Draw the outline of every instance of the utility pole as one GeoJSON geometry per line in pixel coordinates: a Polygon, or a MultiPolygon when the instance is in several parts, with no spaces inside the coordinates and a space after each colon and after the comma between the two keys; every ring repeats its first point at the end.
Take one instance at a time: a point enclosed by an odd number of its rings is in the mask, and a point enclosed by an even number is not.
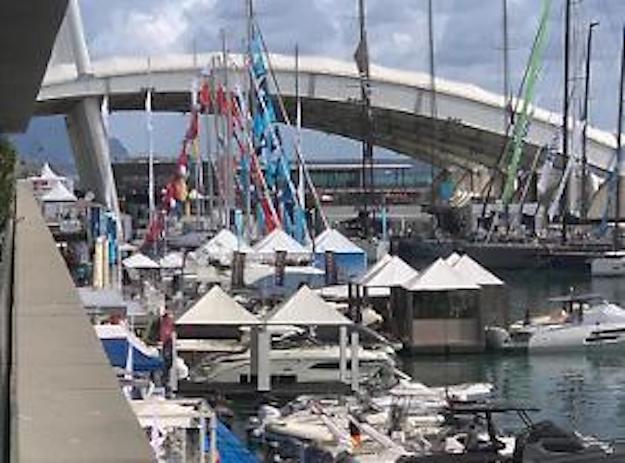
{"type": "Polygon", "coordinates": [[[587,131],[589,123],[589,101],[590,89],[591,67],[592,37],[594,28],[600,24],[597,22],[591,22],[588,28],[586,54],[585,73],[585,87],[583,113],[582,151],[582,177],[581,210],[582,219],[586,221],[588,210],[586,199],[588,173],[587,162],[587,131]]]}
{"type": "MultiPolygon", "coordinates": [[[[568,140],[568,125],[569,103],[569,83],[570,39],[571,0],[566,0],[565,17],[564,52],[564,84],[562,126],[563,158],[563,177],[566,173],[569,159],[568,140]]],[[[563,245],[567,240],[567,223],[568,201],[568,179],[564,179],[565,185],[561,200],[561,219],[562,225],[561,234],[561,238],[563,245]]]]}
{"type": "Polygon", "coordinates": [[[621,208],[621,170],[623,161],[622,150],[622,141],[623,105],[625,78],[625,26],[623,29],[623,39],[621,61],[621,69],[619,93],[619,105],[617,129],[617,142],[616,161],[615,172],[616,176],[615,219],[613,240],[615,249],[620,249],[620,230],[621,208]]]}
{"type": "Polygon", "coordinates": [[[430,112],[431,132],[430,136],[432,137],[431,151],[430,182],[431,180],[430,202],[432,207],[436,204],[435,182],[435,174],[434,161],[436,154],[437,132],[436,128],[437,108],[437,96],[435,79],[436,73],[435,74],[434,34],[433,11],[433,4],[432,0],[428,0],[428,33],[429,55],[430,92],[430,112]]]}

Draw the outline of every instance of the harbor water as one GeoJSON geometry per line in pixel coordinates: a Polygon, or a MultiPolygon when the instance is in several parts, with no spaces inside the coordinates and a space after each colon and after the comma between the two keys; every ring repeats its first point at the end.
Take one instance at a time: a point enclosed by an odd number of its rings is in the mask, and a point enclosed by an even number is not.
{"type": "MultiPolygon", "coordinates": [[[[551,355],[507,355],[495,354],[442,357],[411,357],[402,359],[404,370],[418,380],[432,386],[468,382],[490,381],[495,386],[498,399],[540,408],[541,412],[531,415],[535,419],[550,419],[564,426],[574,428],[582,432],[610,438],[625,437],[625,351],[551,355]]],[[[598,293],[608,300],[625,306],[625,280],[618,278],[591,279],[590,274],[532,270],[532,271],[497,272],[508,284],[510,293],[511,321],[522,318],[527,306],[534,314],[548,308],[547,298],[568,293],[571,288],[578,292],[598,293]]],[[[505,425],[520,425],[519,420],[506,420],[505,425]]]]}

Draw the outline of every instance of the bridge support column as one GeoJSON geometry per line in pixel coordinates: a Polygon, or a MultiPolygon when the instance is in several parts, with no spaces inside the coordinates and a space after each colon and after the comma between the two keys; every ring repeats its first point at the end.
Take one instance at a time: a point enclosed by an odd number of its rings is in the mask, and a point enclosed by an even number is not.
{"type": "Polygon", "coordinates": [[[85,191],[93,191],[97,200],[106,206],[117,214],[119,213],[116,189],[110,159],[109,145],[101,115],[99,99],[95,97],[88,97],[78,102],[71,110],[66,117],[66,122],[80,180],[80,186],[85,191]]]}

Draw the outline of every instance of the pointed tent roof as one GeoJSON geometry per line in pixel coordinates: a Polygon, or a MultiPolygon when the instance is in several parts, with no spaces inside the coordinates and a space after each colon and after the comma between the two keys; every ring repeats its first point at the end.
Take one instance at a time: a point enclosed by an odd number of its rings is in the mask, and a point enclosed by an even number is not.
{"type": "Polygon", "coordinates": [[[183,253],[174,251],[167,254],[160,259],[159,263],[162,268],[172,269],[179,268],[183,267],[184,260],[183,253]]]}
{"type": "Polygon", "coordinates": [[[328,303],[322,299],[322,297],[311,290],[308,286],[304,285],[288,300],[269,314],[267,318],[267,324],[278,325],[316,325],[335,326],[350,325],[354,323],[344,316],[328,303]]]}
{"type": "Polygon", "coordinates": [[[365,251],[347,238],[347,237],[337,230],[332,228],[328,228],[320,234],[314,240],[316,253],[323,253],[327,251],[331,251],[339,253],[364,253],[365,251]]]}
{"type": "Polygon", "coordinates": [[[398,256],[392,256],[384,265],[378,268],[377,272],[371,273],[368,272],[367,277],[360,280],[360,284],[361,284],[367,287],[388,287],[399,286],[409,280],[418,276],[418,272],[398,256]]]}
{"type": "Polygon", "coordinates": [[[448,256],[445,260],[449,265],[453,267],[459,261],[461,257],[461,255],[456,252],[454,252],[448,256]]]}
{"type": "Polygon", "coordinates": [[[384,266],[386,266],[393,256],[389,254],[386,254],[378,260],[374,265],[367,270],[367,271],[358,281],[359,284],[362,284],[379,272],[384,266]]]}
{"type": "Polygon", "coordinates": [[[283,230],[281,229],[275,229],[256,244],[253,248],[257,253],[274,253],[277,251],[285,251],[289,254],[309,254],[309,251],[283,230]]]}
{"type": "Polygon", "coordinates": [[[44,202],[73,202],[77,201],[76,196],[71,192],[70,192],[64,184],[60,182],[58,182],[46,193],[40,198],[44,202]]]}
{"type": "Polygon", "coordinates": [[[122,261],[123,266],[130,269],[156,269],[160,268],[159,264],[142,253],[138,252],[127,258],[122,261]]]}
{"type": "Polygon", "coordinates": [[[471,275],[471,277],[477,284],[487,286],[502,286],[506,284],[500,279],[480,264],[469,256],[465,254],[458,259],[456,263],[452,265],[454,269],[465,274],[471,275]]]}
{"type": "Polygon", "coordinates": [[[40,174],[40,178],[48,180],[60,180],[65,178],[61,176],[60,176],[53,171],[48,162],[45,162],[41,170],[40,174]]]}
{"type": "Polygon", "coordinates": [[[405,282],[402,286],[409,291],[442,291],[465,290],[476,290],[480,289],[479,285],[468,275],[463,272],[462,273],[451,267],[444,259],[439,258],[421,273],[416,277],[405,282]]]}
{"type": "Polygon", "coordinates": [[[214,286],[187,311],[176,321],[176,325],[193,325],[216,326],[239,325],[257,325],[261,323],[256,317],[239,304],[223,290],[219,285],[214,286]]]}
{"type": "Polygon", "coordinates": [[[207,253],[222,253],[226,251],[231,251],[239,250],[240,252],[247,253],[252,252],[252,249],[243,239],[239,239],[234,233],[227,229],[222,229],[216,235],[203,245],[201,246],[200,251],[207,253]]]}

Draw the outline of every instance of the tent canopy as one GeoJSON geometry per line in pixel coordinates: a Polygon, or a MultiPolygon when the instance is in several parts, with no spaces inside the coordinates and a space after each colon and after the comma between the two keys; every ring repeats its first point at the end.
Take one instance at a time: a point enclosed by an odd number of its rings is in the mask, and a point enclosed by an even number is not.
{"type": "Polygon", "coordinates": [[[307,249],[281,229],[275,229],[256,244],[253,248],[256,253],[262,256],[274,258],[273,257],[277,251],[286,251],[288,257],[292,260],[310,260],[310,253],[307,249]]]}
{"type": "Polygon", "coordinates": [[[160,268],[159,264],[142,253],[138,252],[127,258],[122,261],[125,268],[132,269],[158,269],[160,268]]]}
{"type": "Polygon", "coordinates": [[[386,254],[378,260],[372,267],[370,267],[364,275],[359,278],[358,283],[360,284],[364,284],[364,282],[379,272],[379,270],[385,266],[392,258],[391,254],[386,254]]]}
{"type": "Polygon", "coordinates": [[[443,259],[439,258],[417,276],[409,280],[402,284],[404,288],[410,291],[442,291],[465,290],[480,290],[479,286],[471,276],[457,270],[452,267],[443,259]]]}
{"type": "Polygon", "coordinates": [[[40,177],[41,179],[50,180],[62,180],[66,178],[61,176],[60,176],[56,173],[53,171],[48,162],[45,162],[42,168],[40,173],[40,177]]]}
{"type": "Polygon", "coordinates": [[[336,229],[328,228],[320,234],[314,240],[316,253],[324,253],[327,251],[331,251],[337,253],[360,253],[364,255],[365,251],[351,241],[336,229]]]}
{"type": "Polygon", "coordinates": [[[359,284],[368,287],[389,287],[400,286],[409,280],[418,276],[418,272],[397,255],[387,259],[383,258],[383,265],[376,266],[375,272],[370,271],[363,277],[359,280],[359,284]]]}
{"type": "Polygon", "coordinates": [[[267,324],[280,325],[296,325],[339,326],[352,325],[353,322],[340,313],[320,296],[311,290],[308,286],[304,285],[289,299],[270,313],[266,319],[267,324]]]}
{"type": "Polygon", "coordinates": [[[445,259],[448,264],[453,267],[460,259],[461,257],[460,253],[454,252],[451,254],[445,259]]]}
{"type": "Polygon", "coordinates": [[[58,182],[46,193],[40,198],[44,202],[73,202],[77,201],[76,196],[71,192],[70,192],[64,184],[60,182],[58,182]]]}
{"type": "Polygon", "coordinates": [[[184,261],[183,254],[180,252],[174,251],[167,254],[160,259],[159,262],[161,268],[174,269],[182,268],[184,261]]]}
{"type": "Polygon", "coordinates": [[[460,272],[471,276],[477,284],[485,286],[502,286],[506,284],[500,279],[469,256],[465,254],[457,260],[456,264],[451,264],[453,268],[460,272]]]}
{"type": "Polygon", "coordinates": [[[187,311],[176,321],[176,325],[228,326],[232,326],[247,325],[245,326],[257,325],[261,323],[256,317],[239,304],[223,290],[219,285],[214,286],[187,311]]]}

